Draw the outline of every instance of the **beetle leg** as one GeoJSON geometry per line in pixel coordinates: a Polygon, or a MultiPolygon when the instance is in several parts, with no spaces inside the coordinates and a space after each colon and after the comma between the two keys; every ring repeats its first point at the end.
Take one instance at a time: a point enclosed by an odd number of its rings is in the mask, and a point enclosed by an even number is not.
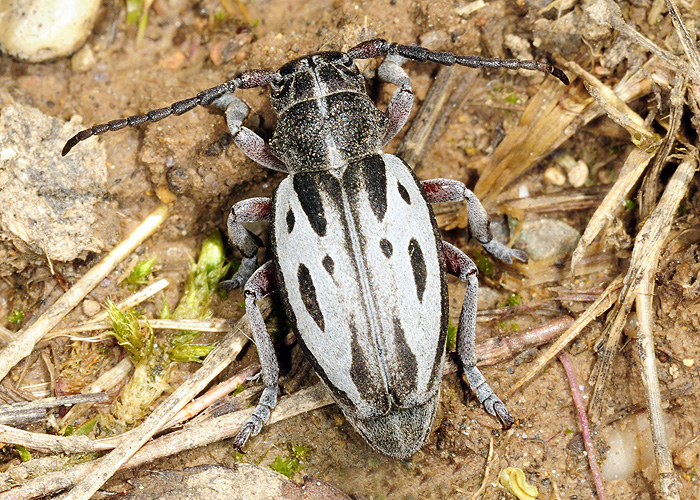
{"type": "Polygon", "coordinates": [[[222,281],[218,287],[225,290],[230,290],[243,287],[256,270],[257,266],[257,256],[258,248],[264,246],[259,237],[245,228],[241,223],[246,222],[266,222],[270,220],[271,206],[271,199],[260,197],[243,200],[235,204],[232,208],[227,221],[229,239],[232,245],[239,249],[243,255],[239,269],[230,280],[222,281]]]}
{"type": "Polygon", "coordinates": [[[446,263],[447,272],[457,277],[462,281],[468,283],[460,317],[457,335],[457,350],[463,364],[466,378],[470,388],[475,394],[480,402],[489,413],[499,419],[504,429],[508,429],[513,425],[514,421],[504,404],[492,390],[476,365],[475,350],[475,336],[478,288],[477,267],[464,252],[447,242],[443,241],[443,247],[446,263]]]}
{"type": "Polygon", "coordinates": [[[470,234],[478,240],[486,250],[497,258],[509,264],[515,259],[524,262],[528,262],[528,256],[524,251],[511,248],[493,239],[488,215],[478,199],[462,182],[450,179],[432,179],[420,182],[430,203],[454,202],[465,201],[467,206],[470,234]]]}
{"type": "Polygon", "coordinates": [[[414,97],[410,79],[402,67],[406,59],[400,56],[392,55],[388,55],[384,60],[377,70],[377,75],[381,80],[400,86],[395,92],[386,110],[386,114],[389,119],[388,127],[382,140],[382,146],[387,144],[390,140],[394,138],[403,127],[408,119],[413,105],[414,97]]]}
{"type": "Polygon", "coordinates": [[[244,154],[257,163],[267,168],[287,173],[289,173],[284,163],[274,156],[267,143],[258,135],[251,130],[241,125],[250,111],[250,107],[240,98],[231,94],[225,94],[213,102],[212,104],[225,112],[227,124],[237,146],[241,149],[244,154]]]}
{"type": "Polygon", "coordinates": [[[263,424],[268,421],[271,410],[276,406],[278,385],[279,367],[273,344],[256,301],[277,288],[273,261],[268,261],[255,272],[247,282],[244,290],[246,309],[255,344],[259,355],[262,376],[265,387],[258,404],[253,413],[244,424],[234,440],[234,444],[240,451],[250,436],[258,435],[263,424]]]}

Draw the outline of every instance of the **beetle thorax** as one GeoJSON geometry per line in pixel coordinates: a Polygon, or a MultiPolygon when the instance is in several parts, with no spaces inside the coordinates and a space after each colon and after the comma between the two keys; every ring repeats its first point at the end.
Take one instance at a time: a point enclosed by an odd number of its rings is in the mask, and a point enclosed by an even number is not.
{"type": "Polygon", "coordinates": [[[278,77],[271,84],[271,103],[278,116],[278,125],[269,146],[274,154],[288,166],[290,173],[305,171],[326,170],[337,168],[348,162],[379,152],[386,127],[387,118],[374,104],[366,93],[364,79],[352,59],[345,54],[336,52],[325,52],[290,61],[278,71],[278,77]]]}

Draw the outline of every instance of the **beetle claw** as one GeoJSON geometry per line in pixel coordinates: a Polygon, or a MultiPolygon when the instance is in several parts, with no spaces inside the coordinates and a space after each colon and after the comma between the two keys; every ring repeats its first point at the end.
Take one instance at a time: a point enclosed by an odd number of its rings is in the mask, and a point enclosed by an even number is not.
{"type": "Polygon", "coordinates": [[[499,401],[493,405],[493,410],[496,416],[500,421],[502,425],[502,429],[506,430],[510,429],[515,422],[514,418],[512,416],[507,409],[503,403],[499,401]]]}
{"type": "Polygon", "coordinates": [[[243,454],[243,448],[254,429],[254,423],[248,420],[243,426],[237,435],[234,439],[233,445],[243,454]]]}

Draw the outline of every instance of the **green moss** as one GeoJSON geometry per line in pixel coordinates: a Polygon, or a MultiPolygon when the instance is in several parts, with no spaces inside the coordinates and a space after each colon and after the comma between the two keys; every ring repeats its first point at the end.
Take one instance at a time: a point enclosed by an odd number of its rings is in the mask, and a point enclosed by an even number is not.
{"type": "Polygon", "coordinates": [[[493,263],[486,255],[480,252],[475,252],[474,256],[476,265],[479,271],[484,275],[488,277],[492,277],[494,273],[493,263]]]}
{"type": "Polygon", "coordinates": [[[303,466],[300,464],[299,460],[293,457],[284,457],[280,454],[278,454],[275,459],[270,465],[271,469],[289,478],[295,473],[301,470],[303,466]]]}
{"type": "Polygon", "coordinates": [[[456,348],[456,343],[458,327],[449,321],[448,325],[446,343],[446,348],[448,352],[453,352],[456,348]]]}
{"type": "Polygon", "coordinates": [[[20,324],[23,320],[25,316],[25,312],[20,309],[15,309],[8,315],[7,320],[12,324],[20,324]]]}
{"type": "Polygon", "coordinates": [[[148,276],[152,271],[157,258],[155,256],[151,258],[139,261],[124,282],[126,286],[133,288],[140,285],[144,285],[148,283],[148,276]]]}

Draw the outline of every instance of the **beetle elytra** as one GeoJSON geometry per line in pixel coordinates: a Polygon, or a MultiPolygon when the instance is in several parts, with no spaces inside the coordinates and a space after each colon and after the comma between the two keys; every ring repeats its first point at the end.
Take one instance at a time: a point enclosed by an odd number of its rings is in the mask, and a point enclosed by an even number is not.
{"type": "Polygon", "coordinates": [[[212,104],[224,110],[234,141],[248,157],[263,166],[289,174],[277,188],[273,198],[254,198],[234,204],[228,219],[229,239],[244,255],[240,270],[223,285],[227,288],[244,287],[246,306],[261,362],[265,389],[255,410],[234,441],[239,448],[266,423],[277,401],[278,367],[275,351],[255,301],[275,289],[280,289],[290,322],[316,371],[349,421],[373,447],[390,456],[406,459],[420,449],[429,434],[438,403],[444,361],[448,314],[446,272],[457,276],[467,287],[458,328],[458,349],[468,384],[488,413],[498,418],[505,429],[513,424],[512,416],[475,366],[474,343],[478,281],[476,266],[462,251],[441,240],[430,204],[458,200],[467,203],[470,233],[493,255],[504,261],[527,260],[527,255],[492,239],[488,216],[475,195],[460,182],[448,179],[418,180],[409,166],[398,157],[383,153],[381,148],[396,135],[408,119],[413,103],[411,82],[401,65],[405,59],[478,67],[535,69],[549,73],[569,84],[563,72],[547,63],[462,56],[376,40],[364,42],[345,52],[321,52],[290,61],[276,71],[250,70],[227,82],[165,108],[95,126],[77,134],[64,146],[63,155],[87,137],[183,113],[197,106],[212,104]],[[241,124],[250,109],[233,94],[237,89],[258,87],[271,85],[270,101],[279,121],[269,144],[241,124]],[[380,79],[399,86],[385,112],[380,111],[367,95],[364,79],[354,60],[386,56],[377,73],[380,79]],[[262,242],[241,224],[256,221],[270,221],[273,259],[257,268],[257,252],[262,242]]]}

